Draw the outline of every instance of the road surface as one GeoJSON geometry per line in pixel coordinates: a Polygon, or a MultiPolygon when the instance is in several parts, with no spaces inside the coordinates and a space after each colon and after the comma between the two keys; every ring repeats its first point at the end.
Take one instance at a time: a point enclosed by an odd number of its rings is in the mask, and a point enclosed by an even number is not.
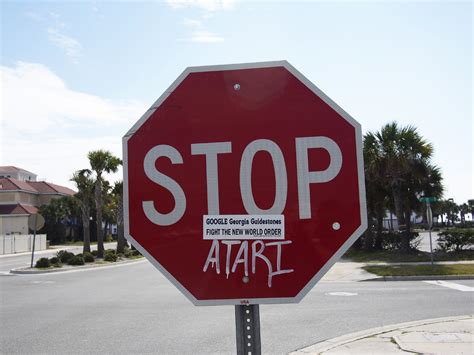
{"type": "MultiPolygon", "coordinates": [[[[73,272],[37,275],[0,276],[1,307],[0,344],[3,353],[14,354],[46,353],[51,354],[100,354],[107,353],[124,354],[145,353],[168,354],[235,354],[234,306],[195,307],[168,281],[145,260],[133,264],[73,272]]],[[[396,323],[431,318],[471,314],[473,310],[474,281],[450,281],[449,285],[458,285],[457,289],[425,282],[370,282],[321,282],[297,305],[262,305],[261,312],[262,353],[267,354],[284,354],[326,339],[360,330],[396,323]]]]}

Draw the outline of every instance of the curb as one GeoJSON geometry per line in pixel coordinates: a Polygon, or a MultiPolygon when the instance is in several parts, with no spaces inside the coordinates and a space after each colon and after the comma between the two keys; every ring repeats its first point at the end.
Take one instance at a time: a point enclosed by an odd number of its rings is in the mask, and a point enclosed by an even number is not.
{"type": "Polygon", "coordinates": [[[54,273],[66,272],[79,271],[93,269],[97,268],[118,266],[127,264],[131,264],[147,260],[144,258],[139,258],[139,259],[119,261],[120,262],[111,262],[107,264],[101,264],[89,265],[64,267],[51,269],[39,270],[29,268],[19,268],[10,270],[10,274],[25,275],[45,274],[54,273]]]}
{"type": "Polygon", "coordinates": [[[466,315],[460,316],[438,318],[415,321],[396,324],[373,328],[370,329],[348,334],[338,337],[330,339],[302,348],[288,354],[290,355],[315,354],[320,354],[340,346],[357,341],[362,339],[389,332],[402,329],[431,324],[449,322],[461,320],[470,319],[474,316],[471,315],[466,315]]]}
{"type": "Polygon", "coordinates": [[[474,280],[474,275],[417,275],[415,276],[388,276],[378,277],[367,279],[361,281],[414,281],[437,280],[474,280]]]}

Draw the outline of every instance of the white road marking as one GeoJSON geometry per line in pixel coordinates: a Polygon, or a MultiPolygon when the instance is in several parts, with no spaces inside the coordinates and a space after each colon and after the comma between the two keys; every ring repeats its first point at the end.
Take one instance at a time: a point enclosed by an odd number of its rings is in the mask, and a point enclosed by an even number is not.
{"type": "Polygon", "coordinates": [[[355,296],[359,295],[357,293],[347,292],[329,292],[331,293],[326,293],[326,295],[335,296],[355,296]]]}
{"type": "Polygon", "coordinates": [[[423,281],[426,283],[436,285],[453,289],[464,292],[474,292],[474,287],[467,286],[451,282],[441,281],[442,280],[438,280],[434,281],[423,281]]]}

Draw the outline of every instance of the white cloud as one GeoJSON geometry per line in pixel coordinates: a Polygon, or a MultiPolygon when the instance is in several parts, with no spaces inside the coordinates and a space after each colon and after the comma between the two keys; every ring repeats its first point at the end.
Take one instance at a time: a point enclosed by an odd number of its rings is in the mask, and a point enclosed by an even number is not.
{"type": "MultiPolygon", "coordinates": [[[[87,157],[88,152],[95,150],[102,149],[109,150],[114,156],[122,157],[121,137],[117,135],[104,134],[102,137],[85,137],[63,136],[47,137],[47,140],[41,136],[36,136],[37,140],[29,136],[22,137],[18,137],[13,141],[8,138],[4,146],[4,157],[2,161],[0,158],[0,165],[11,165],[23,168],[38,175],[38,178],[75,189],[75,185],[69,181],[75,171],[90,167],[87,157]],[[10,148],[5,145],[14,143],[14,148],[10,148]]],[[[123,179],[121,169],[116,173],[105,176],[111,182],[123,179]]]]}
{"type": "Polygon", "coordinates": [[[38,22],[43,20],[43,17],[35,12],[29,11],[25,13],[25,16],[31,18],[33,20],[38,22]]]}
{"type": "Polygon", "coordinates": [[[50,27],[47,30],[49,39],[52,43],[64,51],[66,55],[70,57],[73,61],[77,63],[78,58],[81,54],[82,50],[82,46],[79,41],[72,37],[66,35],[62,33],[57,29],[50,27]]]}
{"type": "Polygon", "coordinates": [[[61,17],[60,14],[53,12],[49,12],[50,17],[54,18],[55,19],[59,19],[61,17]]]}
{"type": "Polygon", "coordinates": [[[180,23],[188,27],[195,28],[202,28],[203,26],[203,25],[202,21],[194,19],[185,19],[180,23]]]}
{"type": "Polygon", "coordinates": [[[90,150],[101,149],[111,150],[116,156],[121,156],[121,138],[132,125],[148,108],[145,104],[134,101],[119,102],[70,89],[65,82],[48,68],[40,64],[19,62],[13,67],[0,66],[1,88],[0,95],[0,165],[14,165],[30,170],[51,181],[71,187],[68,181],[73,171],[88,166],[86,155],[90,150]]]}
{"type": "Polygon", "coordinates": [[[188,39],[189,41],[199,43],[210,43],[223,42],[224,38],[214,33],[207,31],[194,31],[188,39]]]}
{"type": "Polygon", "coordinates": [[[178,8],[197,7],[208,11],[212,11],[227,10],[232,8],[236,0],[165,0],[169,5],[174,8],[178,8]]]}
{"type": "Polygon", "coordinates": [[[91,125],[98,125],[102,127],[108,127],[126,122],[131,116],[144,109],[144,105],[137,102],[115,102],[96,96],[72,90],[67,87],[63,80],[46,67],[40,64],[18,62],[14,68],[0,66],[0,73],[2,78],[3,102],[1,109],[2,116],[7,118],[6,126],[15,128],[24,132],[36,132],[48,129],[58,124],[68,127],[91,125]]]}

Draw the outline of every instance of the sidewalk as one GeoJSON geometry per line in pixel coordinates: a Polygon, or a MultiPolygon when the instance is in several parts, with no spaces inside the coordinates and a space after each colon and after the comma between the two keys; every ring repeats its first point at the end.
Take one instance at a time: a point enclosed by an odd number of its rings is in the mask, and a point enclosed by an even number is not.
{"type": "Polygon", "coordinates": [[[375,328],[330,339],[296,351],[290,355],[324,354],[405,354],[474,354],[474,322],[472,314],[465,316],[431,319],[375,328]]]}

